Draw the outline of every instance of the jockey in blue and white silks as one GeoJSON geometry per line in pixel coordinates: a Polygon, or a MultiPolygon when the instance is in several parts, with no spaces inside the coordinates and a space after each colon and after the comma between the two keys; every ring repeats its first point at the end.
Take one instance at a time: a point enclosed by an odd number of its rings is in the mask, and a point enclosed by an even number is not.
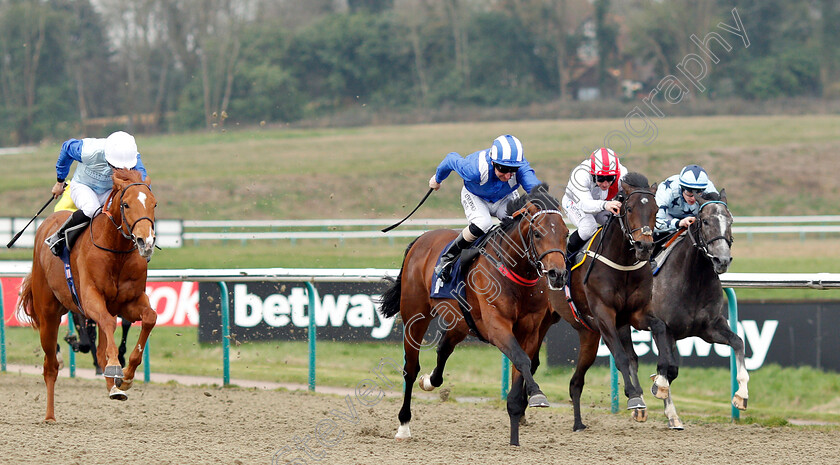
{"type": "Polygon", "coordinates": [[[479,151],[464,157],[454,152],[449,153],[438,166],[436,172],[429,181],[429,187],[436,191],[453,170],[460,175],[464,183],[461,193],[461,200],[469,225],[463,229],[457,238],[443,256],[435,271],[445,282],[449,278],[448,273],[452,264],[462,251],[492,227],[492,216],[502,219],[507,215],[506,209],[509,202],[519,197],[517,189],[521,186],[528,193],[540,183],[529,163],[525,158],[521,142],[513,135],[503,135],[496,138],[489,149],[479,151]]]}
{"type": "Polygon", "coordinates": [[[688,227],[695,219],[699,211],[699,205],[695,198],[695,194],[708,193],[718,193],[703,167],[693,164],[684,167],[680,173],[669,177],[659,185],[655,196],[658,207],[655,233],[662,235],[675,232],[679,228],[688,227]]]}
{"type": "Polygon", "coordinates": [[[59,155],[56,165],[57,181],[51,190],[56,199],[64,192],[66,179],[73,161],[79,162],[74,174],[70,188],[70,196],[77,209],[53,235],[49,236],[45,241],[53,253],[58,256],[63,248],[67,231],[86,224],[107,200],[113,187],[112,175],[115,168],[128,169],[135,169],[141,172],[143,180],[147,175],[146,170],[142,163],[134,137],[127,133],[118,130],[104,139],[100,138],[70,139],[63,143],[59,155]]]}

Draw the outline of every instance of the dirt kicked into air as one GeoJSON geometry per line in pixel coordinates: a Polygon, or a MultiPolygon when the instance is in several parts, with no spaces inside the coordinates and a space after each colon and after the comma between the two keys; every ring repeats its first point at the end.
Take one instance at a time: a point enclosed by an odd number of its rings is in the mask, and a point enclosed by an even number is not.
{"type": "Polygon", "coordinates": [[[412,440],[398,443],[393,439],[398,423],[396,417],[401,400],[390,396],[366,407],[351,395],[352,410],[345,397],[297,392],[140,383],[130,390],[128,402],[108,400],[103,381],[59,378],[56,387],[56,424],[44,424],[45,388],[41,377],[6,373],[0,376],[0,462],[14,464],[270,464],[276,453],[286,447],[288,460],[274,463],[364,464],[527,464],[531,463],[690,464],[787,464],[792,463],[837,464],[840,431],[803,427],[773,427],[687,423],[685,432],[668,431],[659,401],[648,400],[650,419],[641,425],[633,422],[625,410],[614,416],[601,409],[584,408],[585,432],[572,433],[572,414],[567,402],[554,400],[561,407],[527,411],[528,422],[521,430],[521,448],[508,446],[508,416],[501,404],[464,404],[426,400],[413,402],[412,440]],[[311,456],[302,448],[305,443],[311,456]]]}

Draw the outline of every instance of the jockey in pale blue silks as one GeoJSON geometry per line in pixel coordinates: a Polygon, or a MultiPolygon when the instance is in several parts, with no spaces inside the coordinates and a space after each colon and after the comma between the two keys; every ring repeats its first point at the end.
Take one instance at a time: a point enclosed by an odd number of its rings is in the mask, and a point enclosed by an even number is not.
{"type": "Polygon", "coordinates": [[[525,158],[521,142],[513,135],[503,135],[496,138],[489,149],[479,151],[464,157],[454,152],[449,153],[440,164],[428,183],[430,187],[436,191],[453,170],[465,181],[461,193],[461,200],[469,225],[461,231],[459,235],[442,257],[435,271],[443,281],[447,281],[453,264],[462,251],[491,228],[493,215],[501,220],[507,216],[507,204],[520,196],[517,190],[520,185],[528,193],[540,183],[529,163],[525,158]]]}
{"type": "Polygon", "coordinates": [[[47,238],[45,242],[57,257],[66,245],[66,233],[77,228],[83,228],[107,200],[113,187],[112,175],[114,168],[133,169],[140,171],[144,180],[147,174],[140,158],[134,137],[127,133],[118,131],[104,139],[100,138],[70,139],[63,143],[61,148],[56,166],[57,182],[52,189],[53,197],[58,198],[64,191],[66,177],[74,160],[79,162],[71,182],[70,196],[77,209],[55,233],[47,238]]]}
{"type": "Polygon", "coordinates": [[[670,234],[681,228],[686,228],[696,220],[696,216],[699,212],[699,205],[695,197],[697,194],[718,192],[714,185],[710,180],[705,170],[696,164],[684,166],[680,173],[669,177],[659,185],[655,196],[658,207],[655,234],[660,237],[670,234]]]}

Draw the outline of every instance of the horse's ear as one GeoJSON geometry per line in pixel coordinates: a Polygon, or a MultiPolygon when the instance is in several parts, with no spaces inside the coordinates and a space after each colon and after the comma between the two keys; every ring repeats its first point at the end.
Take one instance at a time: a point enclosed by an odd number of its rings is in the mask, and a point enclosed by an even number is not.
{"type": "Polygon", "coordinates": [[[151,180],[149,176],[147,176],[145,180],[142,181],[148,186],[152,185],[151,184],[151,180]]]}
{"type": "Polygon", "coordinates": [[[654,183],[650,186],[650,190],[655,193],[657,189],[658,185],[658,183],[654,183]]]}
{"type": "Polygon", "coordinates": [[[723,189],[721,189],[720,192],[719,191],[721,201],[725,203],[727,202],[726,197],[725,188],[723,189]]]}

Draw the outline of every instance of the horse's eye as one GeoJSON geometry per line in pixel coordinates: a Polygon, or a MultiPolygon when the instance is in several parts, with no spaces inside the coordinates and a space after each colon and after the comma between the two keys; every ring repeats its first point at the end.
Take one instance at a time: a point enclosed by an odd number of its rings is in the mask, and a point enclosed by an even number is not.
{"type": "Polygon", "coordinates": [[[626,209],[627,213],[629,213],[633,211],[633,208],[629,206],[627,206],[626,209]]]}
{"type": "Polygon", "coordinates": [[[540,239],[542,238],[542,234],[539,232],[535,232],[534,235],[535,239],[540,239]]]}
{"type": "Polygon", "coordinates": [[[130,208],[128,204],[127,203],[123,203],[122,206],[124,208],[130,208]]]}
{"type": "Polygon", "coordinates": [[[708,221],[709,220],[703,219],[702,222],[703,225],[707,225],[709,224],[708,221]]]}

